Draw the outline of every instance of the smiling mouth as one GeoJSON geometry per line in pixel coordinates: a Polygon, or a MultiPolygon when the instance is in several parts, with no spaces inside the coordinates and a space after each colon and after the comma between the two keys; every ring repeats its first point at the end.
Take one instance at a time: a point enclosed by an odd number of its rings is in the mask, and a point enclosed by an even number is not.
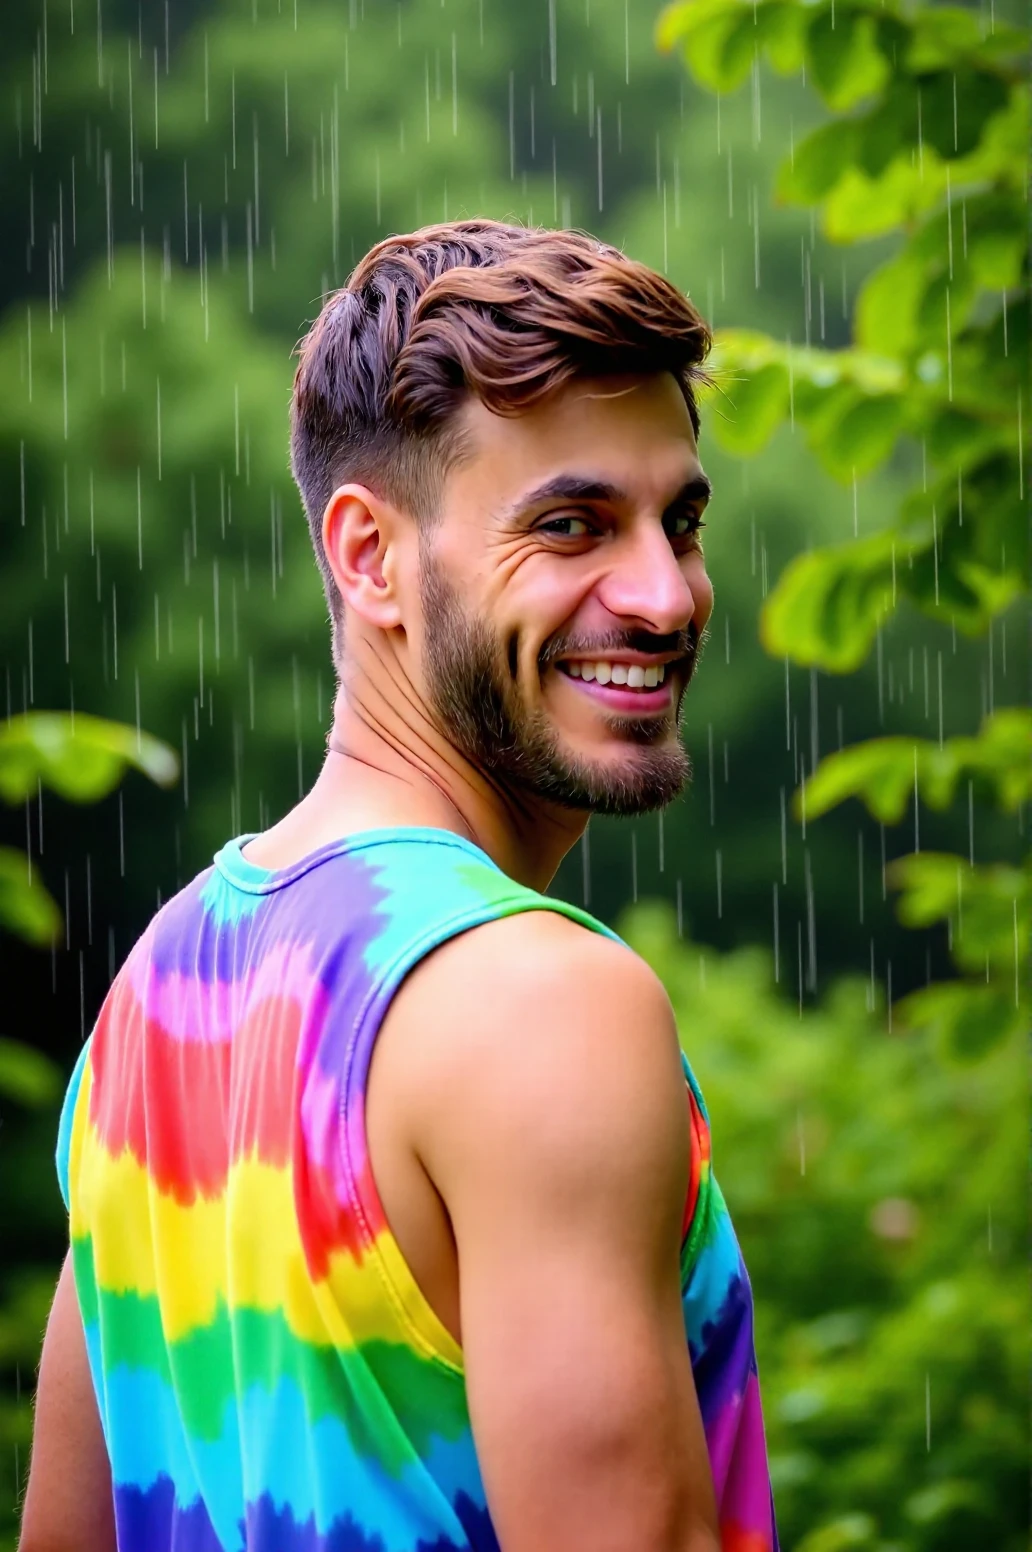
{"type": "Polygon", "coordinates": [[[680,661],[665,666],[666,671],[663,682],[656,685],[639,687],[610,682],[599,682],[593,675],[589,678],[570,672],[572,665],[560,662],[555,665],[560,674],[581,694],[588,695],[611,710],[634,714],[663,713],[673,705],[673,690],[672,681],[677,670],[684,665],[680,661]]]}
{"type": "Polygon", "coordinates": [[[635,690],[653,689],[662,684],[668,675],[669,665],[664,663],[645,669],[640,665],[619,664],[613,665],[604,661],[562,660],[555,665],[570,677],[603,685],[612,684],[617,687],[635,690]],[[630,675],[634,675],[633,683],[630,675]]]}

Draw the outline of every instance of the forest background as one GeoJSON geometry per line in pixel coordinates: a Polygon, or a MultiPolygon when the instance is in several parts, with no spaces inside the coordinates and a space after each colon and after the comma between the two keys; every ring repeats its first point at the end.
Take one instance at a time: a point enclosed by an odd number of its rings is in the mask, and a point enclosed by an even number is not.
{"type": "MultiPolygon", "coordinates": [[[[323,297],[379,237],[443,218],[479,214],[588,229],[671,275],[726,338],[716,357],[721,390],[705,408],[700,454],[717,490],[704,538],[718,604],[685,722],[696,775],[688,795],[660,817],[594,821],[549,891],[588,907],[646,955],[663,976],[713,1117],[717,1168],[755,1281],[760,1362],[783,1543],[794,1552],[932,1552],[1025,1545],[1028,1531],[1024,994],[1027,899],[1008,880],[1027,852],[1022,781],[964,780],[935,802],[914,739],[944,747],[1028,698],[1027,605],[1014,586],[986,584],[958,631],[917,600],[849,627],[864,649],[822,653],[809,639],[801,567],[833,546],[868,558],[929,476],[928,441],[890,407],[884,371],[905,349],[891,327],[858,420],[823,425],[823,353],[853,349],[864,282],[897,259],[921,221],[885,218],[886,188],[867,185],[868,217],[826,215],[834,178],[791,184],[806,139],[886,89],[863,5],[809,6],[815,31],[794,61],[795,2],[705,0],[664,14],[637,0],[31,0],[6,18],[0,168],[8,228],[0,252],[0,634],[7,735],[0,736],[0,917],[22,930],[0,937],[5,1004],[0,1041],[0,1547],[12,1546],[30,1433],[32,1376],[66,1231],[52,1163],[60,1090],[117,966],[151,914],[233,834],[261,828],[294,802],[319,766],[332,693],[325,608],[286,454],[292,349],[323,297]],[[1016,1017],[975,1014],[973,1039],[955,1018],[905,1016],[944,983],[973,990],[953,906],[922,905],[913,877],[901,922],[891,860],[917,852],[1001,871],[1016,1017]],[[121,720],[134,731],[88,807],[83,749],[26,759],[26,712],[72,711],[121,720]],[[919,790],[886,804],[847,769],[821,818],[799,806],[799,786],[858,740],[892,737],[919,790]],[[176,750],[175,772],[136,729],[176,750]]],[[[988,64],[954,88],[954,126],[1002,122],[992,75],[1009,60],[1005,7],[967,10],[988,64]]],[[[987,259],[1009,365],[1027,375],[1027,223],[1017,257],[987,259]]],[[[1027,377],[1004,477],[1023,495],[1027,377]]],[[[985,984],[995,996],[1001,955],[985,949],[985,984]]],[[[867,609],[869,572],[845,612],[867,609]]],[[[991,398],[993,364],[968,391],[991,398]]],[[[909,163],[924,171],[921,117],[909,163]]]]}

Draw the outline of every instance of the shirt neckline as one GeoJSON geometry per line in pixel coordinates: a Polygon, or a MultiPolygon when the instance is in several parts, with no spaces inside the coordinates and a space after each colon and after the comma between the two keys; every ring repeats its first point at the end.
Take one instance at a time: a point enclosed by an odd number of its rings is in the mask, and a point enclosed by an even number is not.
{"type": "Polygon", "coordinates": [[[484,850],[468,839],[445,829],[427,826],[394,826],[360,831],[324,845],[281,869],[268,869],[243,857],[243,848],[261,832],[250,832],[227,841],[213,859],[215,868],[232,886],[252,894],[266,894],[287,886],[316,867],[338,856],[401,840],[412,840],[458,848],[500,872],[498,866],[484,850]]]}

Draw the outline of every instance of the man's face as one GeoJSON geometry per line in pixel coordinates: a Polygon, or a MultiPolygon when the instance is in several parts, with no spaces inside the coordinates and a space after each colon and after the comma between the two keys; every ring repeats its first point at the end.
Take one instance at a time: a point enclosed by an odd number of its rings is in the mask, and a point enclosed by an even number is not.
{"type": "Polygon", "coordinates": [[[499,782],[564,808],[625,817],[662,808],[679,795],[691,777],[691,762],[680,740],[683,701],[714,602],[696,527],[708,494],[686,405],[673,376],[659,375],[577,381],[518,419],[495,416],[476,401],[464,411],[472,453],[445,481],[443,521],[420,552],[423,622],[421,653],[430,708],[445,735],[470,762],[499,782]],[[666,658],[664,685],[652,691],[602,684],[569,674],[569,665],[614,662],[623,653],[666,658]]]}

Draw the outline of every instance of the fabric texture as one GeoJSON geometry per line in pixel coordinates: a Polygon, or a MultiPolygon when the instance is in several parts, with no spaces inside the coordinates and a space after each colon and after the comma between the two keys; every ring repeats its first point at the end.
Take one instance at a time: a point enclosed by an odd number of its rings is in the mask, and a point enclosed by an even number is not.
{"type": "MultiPolygon", "coordinates": [[[[68,1086],[56,1158],[70,1225],[77,1295],[112,1470],[119,1552],[487,1552],[498,1547],[480,1476],[466,1402],[462,1353],[419,1290],[387,1225],[369,1166],[364,1120],[366,1082],[376,1034],[401,980],[432,948],[473,926],[520,911],[547,908],[620,942],[616,934],[582,910],[515,884],[474,844],[437,828],[393,828],[355,836],[275,873],[249,863],[235,840],[153,919],[117,976],[68,1086]]],[[[773,1552],[776,1539],[753,1342],[751,1288],[711,1165],[709,1127],[702,1096],[685,1061],[693,1147],[681,1266],[685,1323],[715,1481],[725,1552],[773,1552]]]]}

